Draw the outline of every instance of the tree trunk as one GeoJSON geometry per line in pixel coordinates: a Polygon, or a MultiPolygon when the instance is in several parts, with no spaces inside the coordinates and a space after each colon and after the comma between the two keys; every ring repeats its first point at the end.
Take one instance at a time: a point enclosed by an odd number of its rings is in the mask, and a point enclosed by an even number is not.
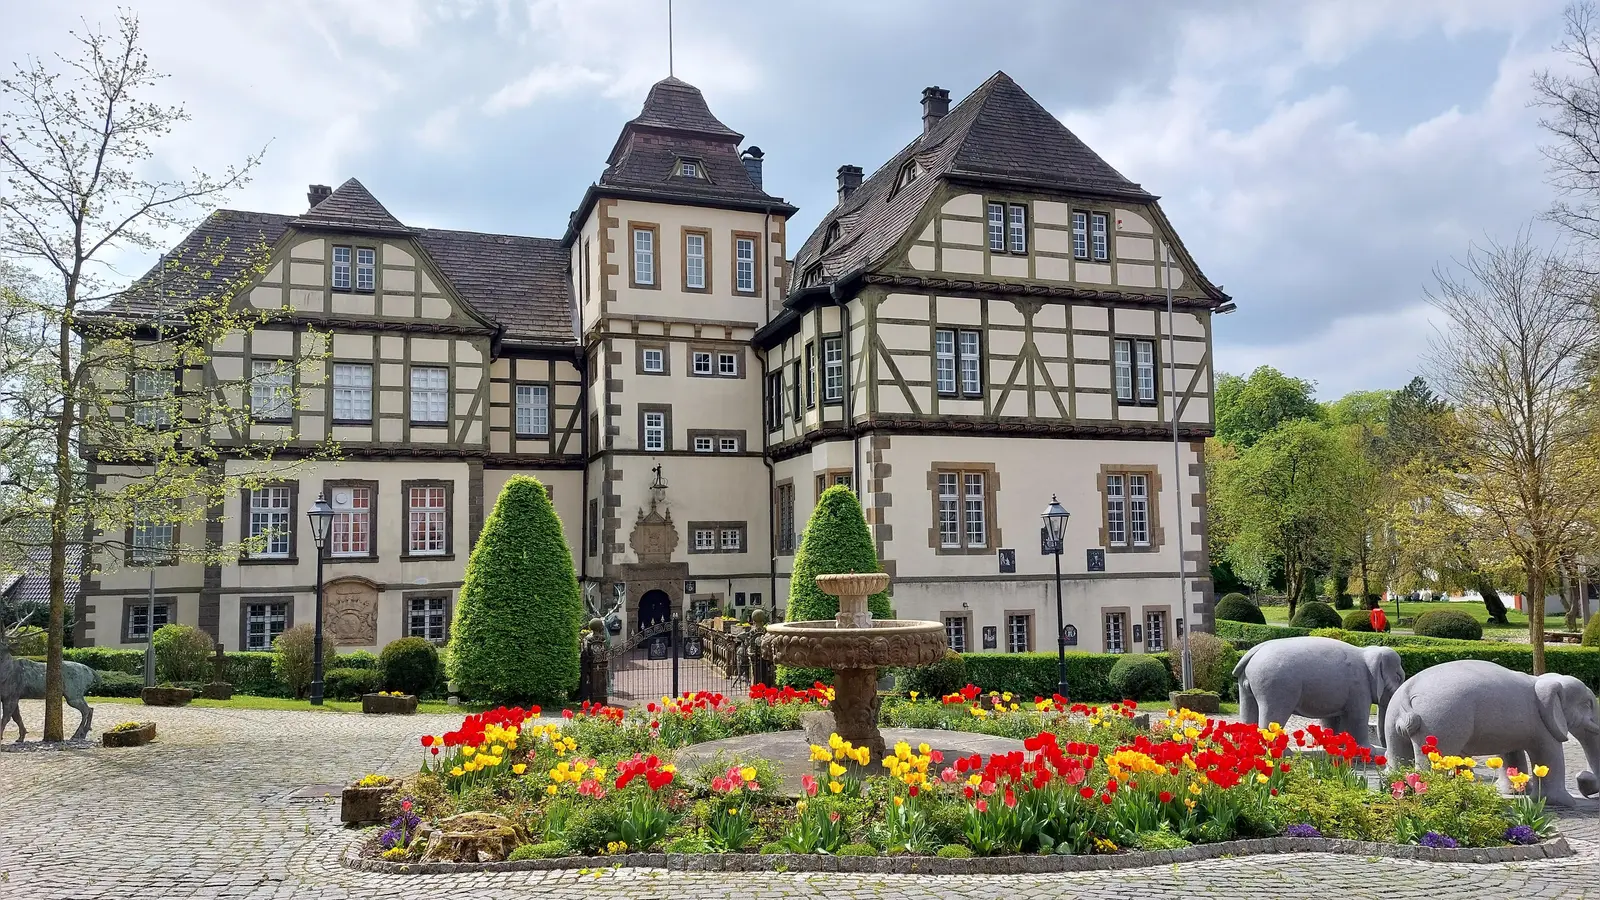
{"type": "Polygon", "coordinates": [[[76,278],[72,278],[67,285],[67,315],[62,315],[58,328],[58,373],[62,390],[62,402],[56,430],[55,463],[56,480],[51,517],[49,612],[44,698],[45,714],[43,738],[46,742],[64,740],[62,659],[64,640],[67,529],[73,497],[71,437],[77,411],[73,398],[72,363],[72,329],[70,313],[75,296],[76,278]]]}
{"type": "Polygon", "coordinates": [[[1480,594],[1487,611],[1490,622],[1501,625],[1508,625],[1507,609],[1493,585],[1479,572],[1475,577],[1476,588],[1480,594]]]}
{"type": "Polygon", "coordinates": [[[1545,674],[1544,616],[1545,612],[1545,576],[1542,570],[1536,567],[1529,573],[1528,582],[1529,595],[1528,604],[1529,632],[1533,658],[1533,676],[1545,674]]]}
{"type": "Polygon", "coordinates": [[[1581,627],[1578,611],[1576,580],[1573,576],[1573,570],[1570,564],[1564,563],[1562,569],[1562,595],[1565,621],[1564,626],[1567,631],[1579,631],[1581,627]]]}

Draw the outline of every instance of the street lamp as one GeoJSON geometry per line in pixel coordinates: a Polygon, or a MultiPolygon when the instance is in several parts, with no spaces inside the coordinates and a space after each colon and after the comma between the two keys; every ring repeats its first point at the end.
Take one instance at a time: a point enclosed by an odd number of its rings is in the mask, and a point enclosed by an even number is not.
{"type": "Polygon", "coordinates": [[[313,538],[317,553],[316,593],[314,632],[314,644],[313,677],[310,689],[310,701],[312,705],[322,705],[324,668],[323,655],[324,603],[323,570],[326,545],[335,511],[324,496],[320,495],[307,513],[311,525],[313,538]]]}
{"type": "Polygon", "coordinates": [[[1043,549],[1054,557],[1057,617],[1058,669],[1058,693],[1064,698],[1069,696],[1065,657],[1065,628],[1062,599],[1061,557],[1063,550],[1065,528],[1070,515],[1058,502],[1057,497],[1053,493],[1051,502],[1042,515],[1047,543],[1043,549]]]}

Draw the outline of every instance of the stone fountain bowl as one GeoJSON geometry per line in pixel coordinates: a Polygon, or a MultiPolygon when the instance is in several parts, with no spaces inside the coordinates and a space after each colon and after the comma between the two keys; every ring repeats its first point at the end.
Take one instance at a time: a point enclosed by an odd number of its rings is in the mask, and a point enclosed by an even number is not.
{"type": "Polygon", "coordinates": [[[941,661],[946,651],[946,634],[942,623],[911,620],[871,620],[868,627],[842,627],[833,619],[781,623],[768,626],[762,643],[774,661],[787,666],[844,669],[929,666],[941,661]]]}
{"type": "Polygon", "coordinates": [[[820,575],[815,578],[818,587],[826,594],[844,597],[863,597],[879,593],[887,588],[889,581],[888,573],[877,572],[875,573],[849,573],[820,575]]]}

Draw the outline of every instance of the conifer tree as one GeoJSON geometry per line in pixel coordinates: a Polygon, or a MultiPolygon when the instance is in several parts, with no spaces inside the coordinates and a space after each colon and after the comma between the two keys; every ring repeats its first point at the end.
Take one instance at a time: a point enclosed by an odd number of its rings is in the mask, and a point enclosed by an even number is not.
{"type": "MultiPolygon", "coordinates": [[[[823,492],[807,524],[794,560],[786,612],[787,621],[831,620],[838,614],[838,598],[823,592],[816,583],[817,575],[878,572],[882,570],[860,505],[852,489],[836,484],[823,492]]],[[[827,670],[784,668],[779,674],[780,682],[808,686],[815,680],[829,680],[831,675],[827,670]]],[[[894,618],[886,590],[868,598],[868,608],[874,619],[894,618]]]]}

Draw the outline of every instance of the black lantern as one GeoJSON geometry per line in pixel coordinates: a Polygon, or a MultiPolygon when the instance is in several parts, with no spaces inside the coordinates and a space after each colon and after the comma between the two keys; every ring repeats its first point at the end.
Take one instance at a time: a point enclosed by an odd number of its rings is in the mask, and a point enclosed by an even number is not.
{"type": "Polygon", "coordinates": [[[1041,549],[1053,557],[1055,570],[1057,616],[1058,624],[1058,694],[1063,698],[1069,697],[1065,658],[1065,648],[1067,644],[1067,627],[1064,621],[1060,560],[1064,545],[1065,530],[1070,514],[1059,502],[1055,494],[1041,517],[1044,523],[1046,546],[1041,549]]]}

